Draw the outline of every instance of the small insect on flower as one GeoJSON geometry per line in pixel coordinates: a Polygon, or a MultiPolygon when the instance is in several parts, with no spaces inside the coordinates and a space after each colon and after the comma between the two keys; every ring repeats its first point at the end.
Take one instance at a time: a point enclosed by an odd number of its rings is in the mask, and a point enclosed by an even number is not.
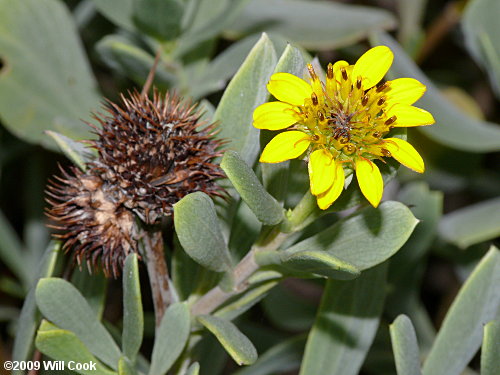
{"type": "Polygon", "coordinates": [[[279,130],[288,129],[274,137],[263,150],[260,161],[267,163],[277,163],[304,155],[308,161],[311,193],[317,198],[318,207],[326,210],[339,196],[343,190],[345,181],[344,167],[355,170],[360,189],[369,202],[377,208],[383,193],[383,180],[379,169],[373,161],[391,157],[418,173],[424,172],[424,163],[418,152],[406,141],[393,137],[385,138],[393,128],[430,125],[435,122],[433,116],[428,112],[412,105],[424,94],[426,87],[417,80],[410,78],[401,78],[379,84],[392,64],[393,55],[389,47],[379,46],[371,49],[361,56],[353,66],[342,60],[328,65],[325,82],[321,82],[312,65],[308,65],[310,83],[288,73],[274,73],[267,86],[268,90],[278,101],[265,103],[256,108],[253,115],[253,125],[258,129],[279,130]]]}

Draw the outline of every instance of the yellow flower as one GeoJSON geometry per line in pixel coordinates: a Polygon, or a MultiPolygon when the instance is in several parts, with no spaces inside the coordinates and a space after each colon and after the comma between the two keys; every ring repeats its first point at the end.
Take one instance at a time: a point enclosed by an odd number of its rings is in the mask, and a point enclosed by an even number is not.
{"type": "Polygon", "coordinates": [[[412,105],[424,94],[426,87],[417,80],[410,78],[401,78],[379,84],[393,62],[393,55],[389,47],[379,46],[368,50],[353,66],[342,60],[328,65],[325,83],[319,79],[312,66],[308,65],[310,83],[288,73],[277,73],[272,76],[267,86],[268,90],[278,101],[265,103],[256,108],[253,115],[253,125],[260,129],[278,130],[287,129],[274,137],[263,150],[260,162],[275,163],[299,157],[307,151],[311,193],[317,197],[318,206],[322,209],[328,208],[342,192],[345,180],[344,167],[355,171],[360,189],[369,202],[376,207],[380,202],[383,192],[383,182],[381,174],[374,160],[381,160],[385,157],[392,157],[407,167],[419,173],[424,172],[424,163],[418,152],[407,142],[398,138],[383,138],[395,127],[410,127],[434,124],[434,118],[430,113],[412,105]]]}

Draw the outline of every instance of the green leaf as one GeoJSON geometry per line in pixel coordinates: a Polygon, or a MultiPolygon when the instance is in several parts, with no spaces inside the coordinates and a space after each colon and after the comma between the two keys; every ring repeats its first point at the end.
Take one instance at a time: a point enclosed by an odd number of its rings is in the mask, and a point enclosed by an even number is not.
{"type": "Polygon", "coordinates": [[[292,42],[300,45],[307,49],[320,50],[328,50],[352,44],[365,38],[369,32],[378,29],[392,29],[396,23],[392,15],[387,11],[371,7],[354,6],[322,1],[278,0],[252,0],[244,9],[239,16],[229,28],[230,35],[238,36],[253,31],[265,29],[266,32],[280,34],[292,42]]]}
{"type": "Polygon", "coordinates": [[[272,347],[263,354],[259,356],[258,360],[251,366],[239,370],[233,375],[273,375],[279,373],[290,373],[299,368],[306,340],[304,334],[284,341],[272,347]]]}
{"type": "Polygon", "coordinates": [[[30,276],[27,269],[24,265],[25,257],[22,251],[23,246],[17,234],[6,217],[4,215],[2,211],[0,211],[0,259],[19,280],[25,285],[29,285],[30,276]]]}
{"type": "Polygon", "coordinates": [[[53,323],[65,330],[72,331],[94,355],[112,368],[116,369],[121,355],[120,350],[109,333],[97,318],[94,312],[80,293],[73,285],[63,279],[55,278],[44,278],[39,281],[36,290],[36,299],[38,307],[44,316],[53,323]]]}
{"type": "Polygon", "coordinates": [[[102,316],[105,306],[105,302],[107,290],[108,280],[102,273],[91,274],[88,269],[85,267],[81,269],[75,269],[71,278],[71,282],[80,292],[92,309],[94,314],[100,319],[102,316]]]}
{"type": "Polygon", "coordinates": [[[491,240],[500,235],[500,198],[495,198],[465,207],[454,211],[444,216],[439,225],[439,232],[442,237],[452,243],[462,248],[466,248],[469,246],[485,241],[491,240]]]}
{"type": "Polygon", "coordinates": [[[182,352],[189,336],[190,328],[190,316],[189,309],[186,303],[174,303],[166,310],[156,334],[153,349],[151,360],[151,365],[149,371],[149,375],[154,375],[165,374],[170,368],[182,352]]]}
{"type": "Polygon", "coordinates": [[[35,343],[39,351],[55,360],[64,361],[66,369],[71,365],[77,373],[84,375],[94,375],[96,372],[105,375],[111,375],[116,373],[108,369],[100,362],[96,358],[73,332],[62,329],[46,321],[43,321],[38,331],[35,343]],[[91,363],[95,364],[95,370],[92,368],[88,370],[76,370],[76,364],[83,364],[86,363],[91,363]]]}
{"type": "Polygon", "coordinates": [[[228,271],[231,267],[231,261],[230,254],[221,231],[213,202],[210,197],[201,192],[195,192],[186,196],[174,205],[174,224],[177,235],[182,246],[189,256],[203,266],[211,270],[218,272],[228,271]]]}
{"type": "Polygon", "coordinates": [[[478,120],[468,116],[450,102],[441,94],[436,86],[432,83],[394,40],[388,34],[376,34],[371,39],[373,45],[383,44],[391,48],[395,56],[393,64],[389,72],[390,78],[403,77],[413,77],[427,86],[427,92],[415,105],[432,113],[436,121],[435,125],[417,127],[420,131],[433,140],[449,147],[471,152],[487,152],[500,150],[500,127],[496,124],[478,120]]]}
{"type": "Polygon", "coordinates": [[[142,343],[144,326],[144,320],[140,285],[137,254],[132,253],[126,257],[123,273],[123,323],[122,346],[122,351],[127,358],[134,362],[138,352],[142,343]]]}
{"type": "Polygon", "coordinates": [[[98,11],[112,22],[130,31],[136,30],[132,20],[134,4],[134,0],[92,0],[96,7],[98,11]]]}
{"type": "Polygon", "coordinates": [[[486,324],[484,328],[484,332],[483,343],[481,353],[481,375],[496,375],[500,374],[500,323],[497,319],[497,321],[493,321],[486,324]]]}
{"type": "Polygon", "coordinates": [[[238,365],[249,365],[253,363],[257,360],[257,351],[249,339],[231,322],[211,315],[202,315],[197,317],[197,320],[211,332],[217,339],[228,353],[238,365]]]}
{"type": "Polygon", "coordinates": [[[283,256],[288,256],[305,251],[324,251],[333,257],[351,265],[361,271],[372,267],[385,261],[400,249],[409,237],[418,222],[408,208],[400,203],[392,201],[385,201],[378,208],[368,207],[358,211],[353,215],[341,220],[330,227],[282,252],[283,256]]]}
{"type": "Polygon", "coordinates": [[[220,165],[235,188],[245,202],[254,213],[260,222],[266,225],[275,225],[282,221],[283,217],[283,208],[264,188],[253,171],[237,153],[233,151],[226,151],[220,165]]]}
{"type": "Polygon", "coordinates": [[[180,0],[133,0],[133,20],[139,29],[157,38],[165,41],[174,39],[179,35],[182,17],[184,9],[183,4],[180,0]]]}
{"type": "Polygon", "coordinates": [[[309,334],[301,368],[300,375],[319,374],[328,374],[357,375],[374,338],[379,324],[380,315],[382,311],[385,294],[386,264],[362,273],[360,277],[352,281],[343,281],[331,280],[327,281],[326,286],[316,320],[309,334]]]}
{"type": "Polygon", "coordinates": [[[16,135],[26,141],[40,144],[55,149],[53,142],[42,134],[45,129],[53,130],[75,139],[89,138],[91,128],[80,120],[89,117],[90,111],[98,109],[100,97],[97,92],[97,86],[93,77],[70,14],[62,1],[50,0],[28,0],[20,1],[0,0],[0,58],[5,65],[0,74],[0,111],[4,125],[16,135]]]}
{"type": "Polygon", "coordinates": [[[390,331],[392,344],[395,358],[397,371],[398,375],[421,375],[420,364],[419,351],[416,334],[410,319],[405,315],[400,315],[390,326],[390,331]]]}
{"type": "MultiPolygon", "coordinates": [[[[261,163],[260,167],[262,171],[262,175],[263,183],[267,191],[279,201],[283,202],[285,198],[287,190],[289,189],[288,182],[290,170],[290,161],[279,163],[261,163]]],[[[303,75],[305,64],[303,54],[299,49],[288,44],[285,50],[278,61],[274,73],[285,72],[293,74],[299,77],[303,75]]],[[[277,133],[269,131],[261,131],[261,142],[266,144],[277,133]],[[264,143],[262,142],[263,138],[267,138],[264,143]]]]}
{"type": "Polygon", "coordinates": [[[194,362],[187,370],[185,374],[186,375],[198,375],[200,370],[200,366],[198,362],[194,362]]]}
{"type": "Polygon", "coordinates": [[[278,270],[284,269],[284,271],[289,270],[297,272],[300,274],[304,273],[320,275],[331,278],[343,280],[348,280],[353,279],[359,276],[360,270],[351,264],[340,259],[332,255],[325,251],[306,250],[295,252],[271,251],[265,251],[256,253],[255,259],[260,266],[268,266],[273,265],[278,266],[278,270]]]}
{"type": "MultiPolygon", "coordinates": [[[[32,287],[25,299],[21,311],[18,322],[18,327],[14,341],[14,345],[12,357],[14,361],[25,361],[29,359],[36,330],[40,320],[40,316],[37,312],[35,294],[35,287],[32,287]]],[[[37,276],[35,282],[37,282],[39,278],[52,276],[57,259],[60,252],[60,243],[51,241],[47,248],[43,257],[40,262],[37,276]]],[[[13,371],[13,375],[22,375],[24,371],[13,371]]]]}
{"type": "MultiPolygon", "coordinates": [[[[108,35],[103,38],[97,43],[96,50],[105,64],[115,71],[132,80],[142,86],[145,82],[150,71],[154,63],[155,57],[141,48],[137,46],[128,38],[122,35],[108,35]]],[[[155,86],[162,88],[166,88],[172,85],[176,80],[175,75],[171,72],[165,70],[163,64],[159,63],[155,72],[155,86]]]]}
{"type": "Polygon", "coordinates": [[[496,317],[500,303],[500,252],[493,246],[476,267],[459,292],[446,315],[433,346],[424,364],[423,375],[436,375],[440,374],[459,375],[473,357],[480,346],[483,332],[483,325],[496,317]]]}
{"type": "Polygon", "coordinates": [[[118,375],[137,375],[137,371],[135,370],[133,366],[130,362],[126,357],[121,357],[118,364],[118,375]]]}
{"type": "Polygon", "coordinates": [[[214,121],[220,121],[219,134],[220,138],[228,140],[226,147],[235,151],[244,156],[244,160],[250,165],[254,164],[260,149],[258,138],[259,130],[252,126],[252,115],[255,108],[266,101],[269,95],[265,87],[274,69],[276,62],[276,54],[273,46],[267,35],[263,34],[227,87],[215,112],[214,121]]]}
{"type": "Polygon", "coordinates": [[[500,99],[500,42],[498,36],[499,31],[497,14],[500,14],[500,3],[496,0],[475,0],[468,2],[463,14],[462,21],[462,27],[465,38],[465,45],[478,64],[489,74],[490,80],[498,98],[500,99]]]}
{"type": "Polygon", "coordinates": [[[48,131],[44,132],[51,137],[56,143],[64,154],[76,165],[83,171],[87,170],[86,169],[86,164],[92,161],[96,156],[89,148],[82,143],[74,140],[59,133],[52,131],[48,131]]]}

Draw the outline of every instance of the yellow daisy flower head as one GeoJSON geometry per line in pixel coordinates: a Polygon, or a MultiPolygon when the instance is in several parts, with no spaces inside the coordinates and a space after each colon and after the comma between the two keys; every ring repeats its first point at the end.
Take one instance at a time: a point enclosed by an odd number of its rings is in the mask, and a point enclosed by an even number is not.
{"type": "Polygon", "coordinates": [[[385,157],[392,157],[407,167],[419,173],[424,172],[424,163],[418,152],[406,141],[393,137],[385,138],[394,127],[410,127],[434,124],[434,118],[430,113],[412,105],[424,94],[426,87],[417,80],[410,78],[401,78],[380,83],[393,62],[393,54],[388,47],[380,46],[371,49],[361,56],[353,66],[342,60],[328,65],[325,83],[320,80],[312,65],[308,65],[310,83],[289,73],[274,73],[267,86],[268,90],[278,101],[265,103],[256,108],[253,115],[253,125],[260,129],[279,130],[288,129],[274,137],[263,150],[260,162],[275,163],[299,157],[307,151],[311,193],[317,197],[318,207],[326,210],[339,196],[344,189],[345,175],[344,168],[354,170],[362,193],[375,208],[379,204],[383,193],[383,180],[379,169],[373,160],[381,160],[385,157]]]}

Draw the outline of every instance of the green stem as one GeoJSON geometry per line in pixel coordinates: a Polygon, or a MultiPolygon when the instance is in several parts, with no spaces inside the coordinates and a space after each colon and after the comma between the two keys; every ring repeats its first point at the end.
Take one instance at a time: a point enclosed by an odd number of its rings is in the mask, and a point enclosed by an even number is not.
{"type": "Polygon", "coordinates": [[[280,229],[282,232],[289,233],[297,231],[302,229],[309,224],[316,218],[321,215],[321,213],[317,205],[316,198],[311,194],[309,189],[308,189],[301,200],[297,205],[291,212],[287,213],[287,219],[281,225],[280,229]]]}

